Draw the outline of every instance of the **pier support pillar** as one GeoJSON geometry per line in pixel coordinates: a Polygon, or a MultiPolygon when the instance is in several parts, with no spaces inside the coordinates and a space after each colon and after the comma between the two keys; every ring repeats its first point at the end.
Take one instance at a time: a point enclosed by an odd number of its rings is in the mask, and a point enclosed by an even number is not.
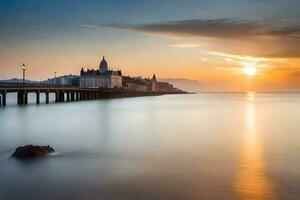
{"type": "Polygon", "coordinates": [[[59,93],[57,92],[55,92],[55,102],[59,102],[59,93]]]}
{"type": "Polygon", "coordinates": [[[59,98],[59,102],[64,102],[65,99],[64,94],[65,96],[64,92],[59,92],[59,96],[58,94],[59,98]]]}
{"type": "Polygon", "coordinates": [[[36,92],[36,104],[40,104],[40,93],[38,92],[36,92]]]}
{"type": "Polygon", "coordinates": [[[67,101],[70,101],[71,97],[70,99],[70,92],[68,92],[67,91],[66,96],[67,101]]]}
{"type": "Polygon", "coordinates": [[[48,104],[49,104],[49,92],[46,92],[45,95],[45,100],[46,98],[45,103],[48,104]]]}
{"type": "Polygon", "coordinates": [[[28,96],[26,91],[19,91],[17,95],[18,95],[18,105],[24,105],[28,103],[28,96]]]}
{"type": "Polygon", "coordinates": [[[81,93],[77,92],[76,93],[76,101],[78,101],[80,100],[79,97],[80,99],[79,94],[81,93]]]}
{"type": "Polygon", "coordinates": [[[24,98],[25,104],[28,104],[28,93],[26,92],[24,92],[24,98]]]}
{"type": "Polygon", "coordinates": [[[18,105],[22,105],[24,101],[23,100],[23,93],[22,92],[18,92],[17,95],[17,101],[18,105]]]}
{"type": "Polygon", "coordinates": [[[6,106],[6,97],[7,93],[5,92],[3,92],[2,95],[2,106],[6,106]]]}
{"type": "Polygon", "coordinates": [[[2,105],[2,95],[0,93],[0,108],[2,105]]]}
{"type": "Polygon", "coordinates": [[[75,93],[73,92],[70,93],[71,99],[71,101],[75,101],[75,93]]]}

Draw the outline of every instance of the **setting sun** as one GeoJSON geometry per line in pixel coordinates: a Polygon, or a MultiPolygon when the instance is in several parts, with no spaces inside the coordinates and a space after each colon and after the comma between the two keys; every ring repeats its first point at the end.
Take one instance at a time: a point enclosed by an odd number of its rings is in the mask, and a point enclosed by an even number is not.
{"type": "Polygon", "coordinates": [[[256,74],[256,70],[257,71],[255,67],[251,66],[246,66],[244,70],[244,73],[249,76],[253,76],[256,74]]]}

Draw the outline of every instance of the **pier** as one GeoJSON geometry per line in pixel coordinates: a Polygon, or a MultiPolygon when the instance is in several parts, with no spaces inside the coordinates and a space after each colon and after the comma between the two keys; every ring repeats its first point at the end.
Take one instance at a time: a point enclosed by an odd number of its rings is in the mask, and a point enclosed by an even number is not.
{"type": "Polygon", "coordinates": [[[45,104],[49,104],[50,100],[50,95],[52,92],[55,96],[55,102],[68,102],[88,100],[106,99],[113,98],[133,97],[144,96],[154,96],[168,94],[181,94],[185,93],[181,91],[167,92],[158,91],[154,92],[144,92],[127,90],[123,89],[97,88],[82,88],[71,86],[65,85],[45,84],[15,83],[5,83],[1,82],[0,85],[0,106],[6,106],[7,102],[7,93],[17,93],[17,105],[24,105],[28,104],[28,94],[33,92],[36,96],[36,104],[41,104],[40,97],[41,95],[45,95],[45,104]]]}

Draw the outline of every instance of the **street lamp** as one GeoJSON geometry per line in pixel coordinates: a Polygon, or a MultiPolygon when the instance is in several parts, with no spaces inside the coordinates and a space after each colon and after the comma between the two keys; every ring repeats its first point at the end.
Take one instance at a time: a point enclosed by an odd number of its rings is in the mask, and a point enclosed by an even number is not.
{"type": "Polygon", "coordinates": [[[22,67],[23,77],[23,85],[25,82],[25,73],[26,67],[24,63],[23,63],[21,67],[22,67]]]}
{"type": "Polygon", "coordinates": [[[55,77],[55,86],[57,83],[56,76],[57,72],[55,71],[54,73],[55,77]]]}

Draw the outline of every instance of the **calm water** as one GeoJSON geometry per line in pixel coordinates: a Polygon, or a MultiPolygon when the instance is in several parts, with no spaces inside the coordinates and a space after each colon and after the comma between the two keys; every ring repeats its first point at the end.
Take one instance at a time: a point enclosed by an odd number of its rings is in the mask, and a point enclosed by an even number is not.
{"type": "Polygon", "coordinates": [[[184,200],[215,199],[300,199],[300,94],[292,93],[281,94],[253,93],[216,94],[209,93],[193,95],[173,95],[154,97],[143,97],[81,102],[19,107],[14,105],[13,96],[9,97],[11,105],[0,109],[0,200],[24,199],[89,199],[126,199],[184,200]],[[57,150],[57,154],[25,162],[9,158],[17,145],[32,144],[49,144],[57,150]]]}

